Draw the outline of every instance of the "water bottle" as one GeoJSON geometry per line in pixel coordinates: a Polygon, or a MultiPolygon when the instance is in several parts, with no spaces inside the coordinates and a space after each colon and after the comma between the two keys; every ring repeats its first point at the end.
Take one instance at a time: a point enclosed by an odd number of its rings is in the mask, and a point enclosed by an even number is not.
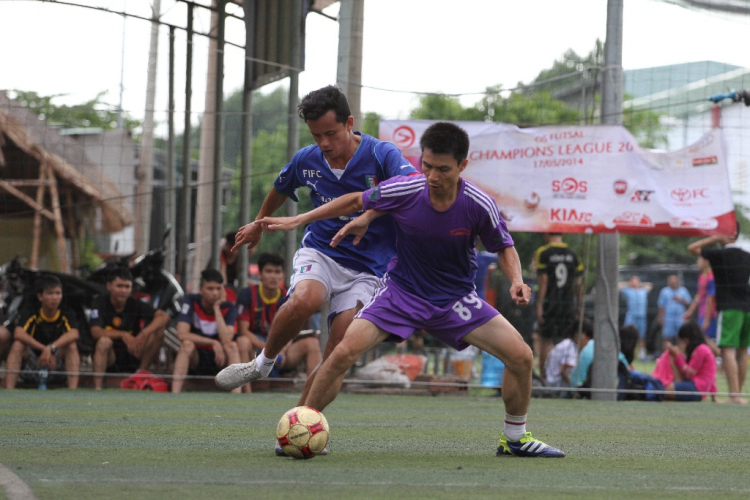
{"type": "Polygon", "coordinates": [[[39,381],[38,390],[47,390],[48,369],[46,368],[42,368],[44,369],[39,370],[39,381]]]}
{"type": "Polygon", "coordinates": [[[485,352],[482,352],[482,362],[481,385],[487,387],[501,386],[505,365],[502,361],[485,352]]]}

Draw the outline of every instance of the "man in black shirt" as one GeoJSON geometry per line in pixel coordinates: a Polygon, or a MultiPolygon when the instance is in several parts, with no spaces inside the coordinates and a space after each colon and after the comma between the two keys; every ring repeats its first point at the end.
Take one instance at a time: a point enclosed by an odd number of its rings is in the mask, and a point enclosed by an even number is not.
{"type": "Polygon", "coordinates": [[[747,372],[748,358],[748,348],[750,340],[750,254],[734,244],[739,233],[739,225],[735,237],[711,236],[688,245],[688,251],[695,255],[701,256],[710,262],[714,274],[716,309],[719,314],[717,320],[717,344],[721,351],[722,362],[729,386],[730,396],[728,402],[746,404],[747,400],[740,397],[747,372]],[[723,248],[704,248],[715,243],[721,244],[723,248]]]}
{"type": "Polygon", "coordinates": [[[147,370],[158,354],[163,342],[165,328],[169,320],[168,314],[161,310],[156,310],[149,304],[131,297],[133,277],[127,268],[117,268],[108,275],[106,286],[108,293],[95,299],[92,308],[90,322],[92,336],[96,342],[93,358],[94,384],[95,389],[102,389],[104,372],[109,368],[119,373],[127,373],[147,370]]]}
{"type": "Polygon", "coordinates": [[[581,274],[583,270],[583,264],[579,262],[577,255],[563,242],[561,233],[545,233],[546,245],[537,249],[535,261],[538,277],[539,290],[537,295],[536,310],[540,340],[540,344],[537,354],[539,358],[541,377],[545,379],[545,365],[547,356],[555,343],[563,339],[566,331],[575,323],[576,316],[576,301],[581,302],[581,274]]]}
{"type": "Polygon", "coordinates": [[[75,316],[68,311],[60,308],[62,297],[62,285],[59,279],[52,275],[43,275],[36,282],[37,297],[42,306],[38,309],[29,307],[20,315],[14,331],[14,340],[7,361],[6,388],[14,389],[18,378],[16,371],[20,370],[23,362],[25,370],[36,371],[43,369],[68,372],[67,382],[70,389],[77,388],[79,379],[80,359],[76,343],[79,337],[75,316]]]}

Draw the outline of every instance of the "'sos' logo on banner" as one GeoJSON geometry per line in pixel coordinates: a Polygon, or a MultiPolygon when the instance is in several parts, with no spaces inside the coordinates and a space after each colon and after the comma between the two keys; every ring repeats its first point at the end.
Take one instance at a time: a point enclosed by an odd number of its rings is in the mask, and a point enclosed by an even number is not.
{"type": "Polygon", "coordinates": [[[396,146],[400,149],[406,149],[413,145],[415,141],[416,136],[412,128],[407,126],[400,126],[394,131],[393,136],[393,141],[396,146]]]}

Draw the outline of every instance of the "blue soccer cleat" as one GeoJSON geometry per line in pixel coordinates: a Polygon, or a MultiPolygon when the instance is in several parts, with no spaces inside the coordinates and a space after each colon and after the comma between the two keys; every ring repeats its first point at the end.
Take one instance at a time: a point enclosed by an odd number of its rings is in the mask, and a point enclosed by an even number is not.
{"type": "Polygon", "coordinates": [[[504,434],[502,435],[497,448],[496,456],[540,457],[547,458],[561,458],[566,456],[564,452],[532,437],[531,432],[526,432],[520,440],[516,441],[508,440],[504,434]]]}

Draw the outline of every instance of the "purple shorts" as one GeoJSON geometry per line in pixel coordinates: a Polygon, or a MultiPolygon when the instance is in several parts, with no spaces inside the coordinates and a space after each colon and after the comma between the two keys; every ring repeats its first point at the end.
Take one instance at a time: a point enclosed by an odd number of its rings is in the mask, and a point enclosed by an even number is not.
{"type": "Polygon", "coordinates": [[[355,316],[369,321],[390,334],[388,341],[399,342],[409,338],[416,330],[424,330],[437,339],[458,350],[462,350],[470,345],[461,340],[466,334],[487,323],[500,313],[472,292],[465,297],[442,307],[438,307],[423,299],[400,289],[387,275],[381,280],[381,284],[371,301],[355,316]]]}

